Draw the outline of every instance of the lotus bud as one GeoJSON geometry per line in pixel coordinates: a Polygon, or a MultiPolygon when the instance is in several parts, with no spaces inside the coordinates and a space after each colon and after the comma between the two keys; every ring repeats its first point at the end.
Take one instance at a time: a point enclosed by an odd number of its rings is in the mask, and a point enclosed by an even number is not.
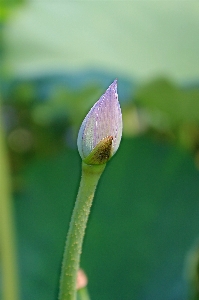
{"type": "Polygon", "coordinates": [[[94,105],[90,110],[81,125],[78,135],[77,144],[79,153],[82,159],[85,163],[90,165],[95,164],[105,164],[116,152],[119,146],[121,140],[122,132],[122,117],[120,105],[118,100],[117,87],[117,80],[115,80],[109,87],[106,91],[94,105]]]}

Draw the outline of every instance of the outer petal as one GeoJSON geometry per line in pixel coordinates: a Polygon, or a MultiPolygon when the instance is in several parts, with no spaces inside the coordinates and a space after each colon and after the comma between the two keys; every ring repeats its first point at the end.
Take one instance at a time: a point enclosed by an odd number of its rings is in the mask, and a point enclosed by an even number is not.
{"type": "Polygon", "coordinates": [[[118,101],[117,86],[117,80],[115,80],[109,87],[106,91],[94,105],[89,112],[85,118],[81,126],[79,131],[77,143],[80,156],[84,159],[88,156],[100,141],[109,136],[113,136],[112,147],[112,155],[116,152],[119,146],[121,140],[122,132],[122,118],[121,109],[118,101]]]}

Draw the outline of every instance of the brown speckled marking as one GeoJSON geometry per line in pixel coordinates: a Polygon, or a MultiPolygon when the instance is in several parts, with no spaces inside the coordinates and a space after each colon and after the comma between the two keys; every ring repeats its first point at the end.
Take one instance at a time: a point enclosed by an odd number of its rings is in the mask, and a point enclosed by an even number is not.
{"type": "Polygon", "coordinates": [[[90,155],[86,158],[85,163],[90,164],[104,164],[109,160],[111,156],[112,146],[113,136],[108,136],[105,138],[97,144],[97,145],[93,150],[90,155]]]}
{"type": "Polygon", "coordinates": [[[111,136],[109,136],[105,138],[104,137],[103,141],[97,150],[93,157],[96,162],[97,160],[99,164],[102,164],[108,161],[111,155],[112,143],[113,137],[111,136]]]}

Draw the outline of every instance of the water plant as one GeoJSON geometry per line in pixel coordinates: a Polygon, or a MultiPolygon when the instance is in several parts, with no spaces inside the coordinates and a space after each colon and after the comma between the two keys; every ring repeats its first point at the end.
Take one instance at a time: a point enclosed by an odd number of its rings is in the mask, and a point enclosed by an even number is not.
{"type": "Polygon", "coordinates": [[[59,300],[76,300],[76,286],[77,274],[79,267],[83,241],[87,222],[95,192],[98,182],[106,166],[106,164],[116,152],[120,144],[122,133],[122,117],[121,110],[118,99],[117,88],[117,80],[115,80],[106,91],[94,105],[88,113],[83,122],[80,128],[77,141],[78,150],[82,160],[82,174],[78,193],[70,224],[65,247],[61,273],[60,282],[59,300]]]}

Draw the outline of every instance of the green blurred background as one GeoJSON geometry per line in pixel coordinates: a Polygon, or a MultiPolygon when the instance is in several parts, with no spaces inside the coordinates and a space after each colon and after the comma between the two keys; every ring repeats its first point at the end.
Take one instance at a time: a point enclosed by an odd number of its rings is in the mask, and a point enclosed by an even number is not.
{"type": "Polygon", "coordinates": [[[2,2],[0,9],[1,50],[0,54],[2,114],[11,169],[17,241],[17,250],[22,300],[57,300],[60,267],[66,234],[79,183],[81,162],[76,145],[77,133],[83,119],[90,108],[115,78],[118,78],[118,92],[123,114],[124,128],[122,142],[117,154],[109,163],[100,181],[90,218],[84,245],[81,266],[88,276],[91,299],[100,300],[130,300],[134,299],[149,300],[188,300],[187,272],[185,266],[186,257],[199,235],[199,66],[198,62],[199,44],[199,5],[197,1],[56,1],[19,1],[2,2]]]}

